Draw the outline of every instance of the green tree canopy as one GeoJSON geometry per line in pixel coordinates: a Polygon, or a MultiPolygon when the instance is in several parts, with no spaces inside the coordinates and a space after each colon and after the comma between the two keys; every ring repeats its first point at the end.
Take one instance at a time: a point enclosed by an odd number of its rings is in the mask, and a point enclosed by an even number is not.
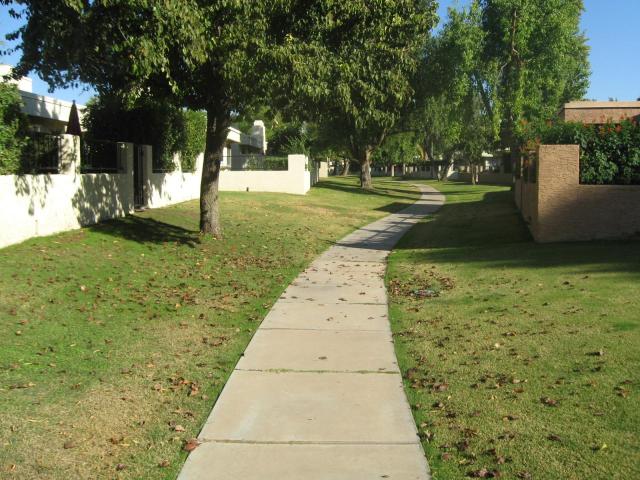
{"type": "Polygon", "coordinates": [[[168,99],[177,105],[207,111],[207,128],[200,203],[200,228],[203,233],[221,234],[218,204],[218,179],[220,168],[220,153],[234,114],[264,99],[261,80],[269,73],[267,30],[279,21],[282,13],[274,7],[282,7],[281,2],[257,2],[250,0],[166,0],[160,3],[136,0],[86,2],[75,0],[19,0],[26,24],[14,35],[21,40],[22,58],[15,71],[18,76],[34,69],[53,87],[66,85],[81,81],[93,85],[102,94],[124,95],[130,100],[149,96],[168,99]]]}
{"type": "Polygon", "coordinates": [[[518,137],[523,120],[534,121],[554,118],[562,105],[571,100],[582,98],[586,92],[590,72],[586,39],[580,29],[580,18],[584,8],[582,0],[477,0],[481,10],[481,28],[485,34],[481,56],[482,63],[489,66],[491,70],[480,83],[487,106],[499,119],[503,144],[518,150],[518,137]]]}
{"type": "Polygon", "coordinates": [[[414,80],[430,29],[434,24],[436,3],[432,0],[400,0],[385,2],[365,2],[358,0],[345,0],[340,2],[330,1],[312,2],[311,5],[300,3],[291,14],[289,35],[276,56],[292,75],[281,84],[283,94],[294,98],[303,109],[300,114],[334,132],[339,132],[340,144],[346,144],[352,157],[361,164],[361,186],[371,189],[370,163],[372,154],[398,122],[414,98],[414,80]]]}

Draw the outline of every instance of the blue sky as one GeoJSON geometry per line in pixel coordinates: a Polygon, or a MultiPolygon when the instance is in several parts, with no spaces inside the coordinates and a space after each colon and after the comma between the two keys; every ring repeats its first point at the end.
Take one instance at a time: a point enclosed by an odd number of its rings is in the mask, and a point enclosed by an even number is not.
{"type": "MultiPolygon", "coordinates": [[[[586,98],[600,100],[606,100],[611,97],[621,100],[634,100],[640,97],[640,29],[640,0],[585,0],[586,11],[582,20],[582,28],[586,33],[591,50],[590,58],[592,69],[591,86],[586,98]]],[[[35,93],[51,95],[66,100],[76,100],[80,103],[85,103],[93,93],[77,89],[59,89],[52,94],[48,93],[48,86],[32,74],[34,81],[33,89],[35,93]]],[[[5,34],[18,28],[20,23],[8,16],[8,6],[0,5],[0,39],[4,40],[5,34]]],[[[448,6],[458,7],[467,4],[468,0],[441,0],[439,10],[441,19],[445,19],[448,6]]],[[[19,54],[0,57],[0,63],[15,64],[19,54]]],[[[4,43],[0,48],[6,48],[8,44],[4,43]]]]}

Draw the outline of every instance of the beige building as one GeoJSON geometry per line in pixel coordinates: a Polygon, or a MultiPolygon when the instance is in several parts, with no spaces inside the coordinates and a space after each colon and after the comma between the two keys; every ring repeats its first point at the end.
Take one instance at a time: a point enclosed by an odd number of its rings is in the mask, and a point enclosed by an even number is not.
{"type": "MultiPolygon", "coordinates": [[[[56,135],[65,133],[71,110],[72,102],[70,102],[46,96],[33,93],[32,88],[33,83],[31,78],[23,77],[17,80],[11,80],[11,83],[15,83],[22,98],[23,105],[22,110],[29,118],[30,128],[34,131],[56,135]]],[[[12,67],[9,65],[0,64],[0,78],[11,73],[12,67]]],[[[77,105],[79,117],[82,122],[85,105],[77,105]]]]}

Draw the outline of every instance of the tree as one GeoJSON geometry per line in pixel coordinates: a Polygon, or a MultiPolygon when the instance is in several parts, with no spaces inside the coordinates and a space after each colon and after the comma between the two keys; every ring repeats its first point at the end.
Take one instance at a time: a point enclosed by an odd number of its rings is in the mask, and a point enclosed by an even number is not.
{"type": "Polygon", "coordinates": [[[560,107],[566,102],[583,97],[587,90],[589,73],[588,50],[585,37],[580,30],[580,17],[584,9],[582,0],[479,0],[478,4],[481,9],[481,26],[485,34],[481,56],[482,64],[489,66],[478,86],[485,102],[486,108],[499,119],[502,143],[510,147],[513,155],[519,155],[521,127],[524,121],[546,120],[555,117],[560,107]]]}
{"type": "Polygon", "coordinates": [[[456,156],[464,155],[473,169],[482,157],[482,150],[490,145],[497,134],[492,115],[480,100],[479,80],[485,68],[480,61],[484,34],[480,27],[480,11],[477,3],[461,11],[449,9],[449,19],[437,36],[430,41],[421,72],[421,79],[418,100],[410,120],[416,130],[422,156],[431,162],[432,175],[436,175],[436,161],[442,165],[438,177],[443,181],[456,156]]]}
{"type": "Polygon", "coordinates": [[[27,143],[27,119],[21,110],[22,101],[20,95],[16,86],[12,84],[3,82],[0,77],[0,175],[22,173],[25,167],[22,156],[23,151],[27,143]]]}
{"type": "Polygon", "coordinates": [[[372,188],[370,168],[372,153],[379,147],[409,106],[414,96],[414,78],[429,32],[435,21],[435,2],[431,0],[400,0],[384,2],[364,2],[357,0],[347,0],[339,2],[313,2],[309,5],[300,3],[293,13],[286,44],[282,46],[284,68],[292,72],[291,82],[282,82],[283,95],[294,97],[303,109],[300,114],[341,134],[352,157],[361,166],[361,187],[372,188]]]}
{"type": "Polygon", "coordinates": [[[583,0],[474,0],[469,7],[458,11],[449,9],[449,20],[427,49],[419,107],[415,123],[422,132],[422,148],[426,155],[435,151],[443,158],[446,170],[454,154],[465,153],[473,169],[481,145],[490,149],[495,139],[511,150],[513,156],[518,160],[523,126],[527,122],[551,119],[565,102],[583,97],[588,85],[589,69],[585,39],[578,28],[583,0]]]}
{"type": "Polygon", "coordinates": [[[218,201],[218,179],[220,171],[220,155],[233,115],[264,99],[260,81],[271,73],[268,58],[269,49],[267,30],[282,17],[282,12],[275,9],[282,3],[258,2],[250,0],[197,1],[193,0],[166,0],[160,3],[135,0],[83,2],[71,0],[20,0],[26,24],[12,36],[21,39],[22,58],[15,71],[16,76],[35,70],[52,88],[81,81],[91,84],[102,94],[124,95],[129,99],[151,96],[168,99],[175,104],[207,112],[206,136],[200,202],[200,232],[221,235],[218,201]]]}
{"type": "Polygon", "coordinates": [[[379,166],[388,166],[402,164],[415,164],[418,156],[418,152],[415,135],[411,132],[406,133],[400,133],[387,136],[385,140],[377,150],[372,154],[372,164],[379,166]]]}

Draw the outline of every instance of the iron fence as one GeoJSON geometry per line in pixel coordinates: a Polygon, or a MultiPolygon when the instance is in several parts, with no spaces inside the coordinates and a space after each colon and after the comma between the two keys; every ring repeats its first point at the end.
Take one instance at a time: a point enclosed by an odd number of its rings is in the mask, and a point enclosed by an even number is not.
{"type": "Polygon", "coordinates": [[[81,173],[117,173],[122,171],[121,158],[120,150],[117,142],[102,140],[86,139],[82,139],[81,146],[81,173]]]}
{"type": "Polygon", "coordinates": [[[26,145],[22,153],[22,163],[26,172],[33,173],[59,173],[59,162],[60,140],[60,136],[37,132],[30,132],[26,145]]]}
{"type": "Polygon", "coordinates": [[[284,171],[288,170],[288,158],[285,156],[268,156],[257,154],[246,154],[242,155],[233,155],[227,158],[231,168],[235,170],[245,170],[284,171]]]}

